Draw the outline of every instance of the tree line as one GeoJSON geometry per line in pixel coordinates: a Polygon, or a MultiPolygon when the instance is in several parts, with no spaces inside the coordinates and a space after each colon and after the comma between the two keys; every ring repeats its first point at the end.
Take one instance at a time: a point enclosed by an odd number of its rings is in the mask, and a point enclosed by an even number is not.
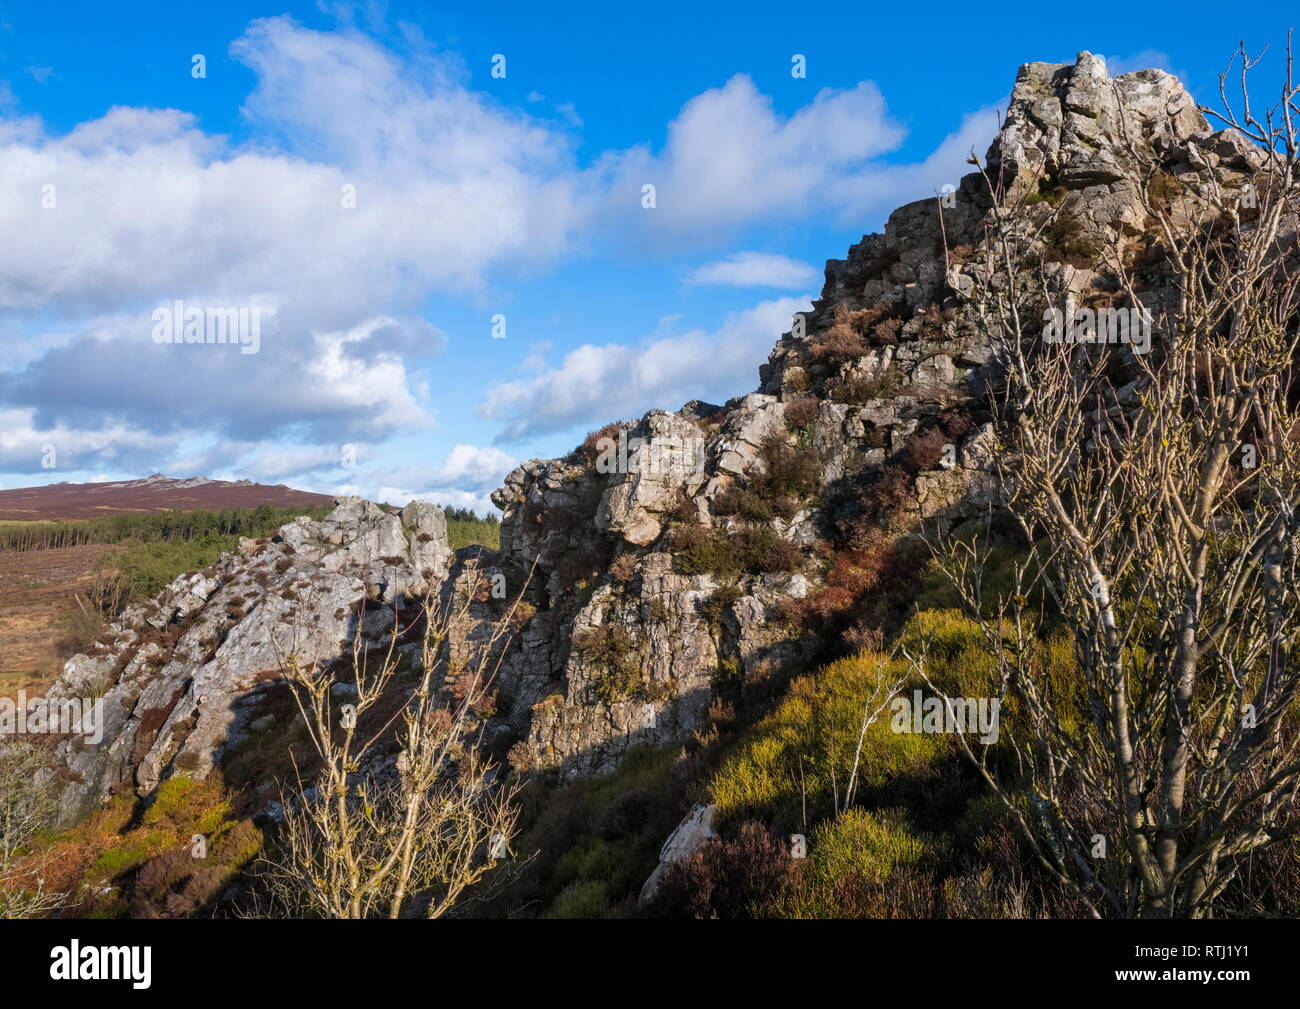
{"type": "Polygon", "coordinates": [[[125,514],[85,520],[45,522],[25,522],[0,525],[0,550],[21,551],[64,548],[88,544],[110,544],[132,540],[140,542],[172,542],[228,536],[268,536],[281,526],[304,514],[316,519],[322,518],[330,510],[329,506],[302,507],[275,507],[264,504],[253,508],[162,512],[147,514],[125,514]]]}
{"type": "MultiPolygon", "coordinates": [[[[124,514],[86,520],[0,523],[0,551],[23,551],[64,548],[89,544],[110,544],[128,541],[147,542],[165,542],[201,540],[232,536],[260,537],[269,535],[302,514],[319,521],[333,506],[299,506],[279,507],[263,504],[253,508],[228,508],[217,510],[176,511],[145,514],[124,514]]],[[[490,541],[500,518],[493,514],[481,518],[469,508],[449,507],[443,509],[451,531],[465,531],[468,541],[490,541]]]]}

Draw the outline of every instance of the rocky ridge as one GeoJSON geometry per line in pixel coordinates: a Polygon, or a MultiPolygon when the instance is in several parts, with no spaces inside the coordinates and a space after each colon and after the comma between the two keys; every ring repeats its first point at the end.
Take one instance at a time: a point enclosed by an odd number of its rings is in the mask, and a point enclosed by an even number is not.
{"type": "MultiPolygon", "coordinates": [[[[976,325],[967,299],[987,267],[981,250],[992,199],[981,174],[964,177],[948,206],[931,197],[894,210],[883,233],[864,236],[842,260],[829,260],[821,298],[781,336],[760,373],[758,390],[718,406],[696,403],[611,426],[565,458],[524,462],[492,497],[503,513],[500,551],[474,554],[525,598],[527,619],[501,664],[493,743],[519,767],[579,777],[612,769],[633,744],[669,744],[703,730],[726,682],[759,683],[777,667],[813,656],[820,644],[782,618],[791,604],[827,589],[828,541],[853,513],[854,495],[889,467],[906,477],[901,509],[888,523],[889,535],[908,536],[918,522],[956,523],[983,506],[994,491],[989,467],[996,447],[986,398],[1000,370],[991,343],[976,325]]],[[[103,690],[111,728],[97,749],[70,740],[60,744],[69,779],[61,818],[69,823],[125,782],[146,796],[169,773],[203,777],[248,729],[250,702],[276,669],[273,632],[294,625],[322,657],[339,654],[359,633],[382,643],[395,606],[460,579],[465,568],[450,555],[440,510],[419,501],[393,516],[369,502],[347,499],[322,523],[294,522],[268,542],[246,543],[210,571],[178,579],[159,599],[126,612],[104,651],[71,660],[54,692],[67,697],[103,690]],[[378,607],[362,621],[356,610],[368,598],[378,607]]],[[[1233,135],[1214,132],[1175,77],[1153,69],[1110,78],[1101,59],[1082,52],[1074,64],[1027,63],[1018,74],[1002,134],[983,161],[1009,195],[1027,192],[1069,224],[1045,248],[1049,273],[1063,290],[1085,292],[1095,279],[1078,252],[1103,237],[1139,245],[1147,226],[1132,176],[1141,158],[1178,178],[1241,187],[1258,157],[1233,135]]],[[[456,648],[471,647],[496,610],[483,602],[456,648]]]]}

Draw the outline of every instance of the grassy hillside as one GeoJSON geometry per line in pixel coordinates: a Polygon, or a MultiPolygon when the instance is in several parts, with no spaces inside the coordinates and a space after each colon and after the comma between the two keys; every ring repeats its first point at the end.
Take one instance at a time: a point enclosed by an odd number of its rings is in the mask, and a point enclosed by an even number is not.
{"type": "MultiPolygon", "coordinates": [[[[934,683],[956,695],[981,695],[991,662],[976,624],[965,617],[937,565],[931,560],[871,608],[886,634],[871,646],[803,668],[791,667],[748,682],[733,668],[718,669],[721,699],[710,712],[709,724],[684,745],[657,750],[638,746],[612,774],[557,788],[544,775],[529,786],[519,851],[536,855],[493,911],[533,905],[544,917],[752,917],[1009,916],[1030,913],[1075,914],[1078,910],[1037,882],[1007,813],[984,788],[951,735],[893,732],[888,709],[865,731],[852,806],[843,808],[865,705],[880,670],[907,672],[892,646],[900,642],[913,650],[926,638],[934,683]],[[653,907],[637,909],[638,891],[658,862],[659,848],[693,803],[715,804],[718,840],[668,874],[653,907]],[[791,859],[791,834],[806,838],[807,859],[791,859]]],[[[1065,684],[1078,673],[1069,643],[1052,627],[1041,653],[1055,681],[1065,684]]],[[[1004,585],[1019,552],[1009,539],[992,553],[989,587],[1004,585]]],[[[1014,760],[1014,741],[1007,735],[992,747],[994,761],[1014,760]]],[[[923,685],[908,680],[904,695],[923,685]]]]}

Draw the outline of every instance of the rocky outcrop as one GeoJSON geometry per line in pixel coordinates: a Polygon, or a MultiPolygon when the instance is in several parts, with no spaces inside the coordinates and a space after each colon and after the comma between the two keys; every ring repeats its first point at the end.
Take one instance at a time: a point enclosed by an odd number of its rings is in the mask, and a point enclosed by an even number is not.
{"type": "Polygon", "coordinates": [[[692,496],[704,481],[704,456],[703,437],[695,422],[657,409],[648,413],[629,438],[627,431],[620,431],[620,440],[607,445],[604,459],[597,457],[597,471],[605,468],[612,473],[602,494],[595,518],[596,529],[616,536],[635,546],[648,546],[662,533],[664,517],[676,507],[680,495],[692,496]]]}
{"type": "Polygon", "coordinates": [[[502,512],[502,561],[521,572],[538,565],[537,616],[501,672],[503,687],[514,699],[514,723],[525,728],[530,765],[577,776],[612,769],[630,746],[678,740],[703,727],[720,666],[732,658],[750,671],[800,650],[765,619],[768,609],[791,595],[790,574],[722,578],[708,572],[684,572],[675,557],[672,530],[684,524],[711,527],[725,523],[709,503],[744,474],[761,466],[760,449],[767,437],[789,437],[777,398],[754,394],[722,409],[690,404],[676,415],[654,410],[638,423],[609,432],[608,454],[523,464],[493,497],[502,512]],[[534,632],[541,620],[547,632],[534,632]]]}
{"type": "MultiPolygon", "coordinates": [[[[996,445],[986,397],[998,387],[1000,368],[991,342],[967,306],[985,267],[983,243],[993,197],[982,174],[971,173],[948,200],[923,199],[891,213],[883,234],[867,235],[841,260],[828,261],[821,299],[781,337],[760,373],[760,390],[712,408],[693,403],[673,415],[660,410],[606,432],[614,439],[652,446],[699,439],[698,464],[665,467],[653,473],[601,471],[590,453],[521,465],[493,499],[503,512],[502,550],[518,567],[536,563],[547,588],[536,600],[567,647],[547,650],[547,673],[519,695],[532,764],[579,775],[608,768],[635,742],[659,743],[695,731],[716,693],[711,682],[728,663],[738,663],[743,675],[801,653],[799,643],[778,630],[772,616],[784,601],[817,592],[826,572],[817,555],[827,500],[899,459],[925,460],[906,472],[911,485],[901,524],[956,522],[993,498],[992,466],[996,445]],[[761,484],[772,442],[814,450],[820,471],[819,489],[765,521],[774,536],[798,549],[798,560],[780,573],[701,573],[685,561],[681,528],[694,525],[741,538],[754,530],[736,511],[736,495],[761,484]]],[[[1176,78],[1153,69],[1110,78],[1101,59],[1082,52],[1074,64],[1027,63],[1018,74],[1003,133],[983,159],[991,177],[1060,223],[1045,253],[1047,268],[1067,289],[1083,291],[1093,274],[1075,260],[1091,241],[1138,235],[1146,227],[1133,178],[1141,158],[1179,175],[1211,163],[1229,183],[1241,184],[1255,157],[1238,142],[1214,133],[1176,78]]],[[[763,511],[751,498],[739,507],[763,511]]]]}
{"type": "Polygon", "coordinates": [[[1143,231],[1145,223],[1134,199],[1133,176],[1138,166],[1129,145],[1142,157],[1168,157],[1183,149],[1190,139],[1209,137],[1210,125],[1177,78],[1154,68],[1110,78],[1102,58],[1083,51],[1072,66],[1030,62],[1019,69],[1001,139],[991,147],[987,158],[991,170],[1001,169],[1006,179],[1054,181],[1068,191],[1089,190],[1089,219],[1098,228],[1124,228],[1135,234],[1143,231]]]}
{"type": "MultiPolygon", "coordinates": [[[[873,498],[853,495],[888,473],[903,500],[888,534],[906,537],[920,524],[960,522],[992,499],[995,441],[988,396],[998,388],[1000,368],[992,343],[968,305],[972,291],[992,277],[985,235],[993,197],[983,176],[972,172],[947,200],[923,199],[893,211],[882,234],[868,235],[826,266],[822,296],[777,340],[754,391],[717,406],[697,402],[612,425],[565,458],[523,462],[492,497],[502,513],[500,552],[476,551],[485,572],[522,596],[518,634],[500,662],[497,710],[489,742],[519,765],[574,777],[612,769],[632,745],[664,745],[705,729],[726,684],[761,682],[776,667],[810,655],[820,644],[780,617],[825,589],[837,522],[873,498]]],[[[245,542],[211,570],[180,578],[155,601],[125,613],[108,647],[71,660],[55,694],[105,693],[108,726],[102,744],[61,743],[69,780],[61,819],[74,820],[124,781],[145,794],[170,773],[203,776],[247,729],[259,683],[274,676],[286,638],[327,660],[359,635],[382,642],[400,602],[457,581],[440,509],[417,501],[394,515],[369,502],[347,498],[322,522],[292,522],[272,542],[245,542]]],[[[1133,173],[1159,169],[1208,199],[1212,187],[1240,188],[1259,167],[1259,154],[1231,134],[1214,133],[1177,80],[1155,69],[1109,78],[1100,59],[1083,52],[1072,65],[1027,63],[1018,74],[1002,133],[983,158],[990,175],[1038,221],[1053,220],[1043,243],[1044,270],[1062,290],[1084,296],[1098,279],[1086,251],[1102,240],[1139,243],[1148,228],[1133,173]]],[[[476,648],[500,607],[482,600],[450,645],[455,651],[476,648]]],[[[1151,275],[1148,296],[1164,297],[1161,278],[1151,275]]]]}
{"type": "Polygon", "coordinates": [[[91,654],[73,656],[46,698],[103,698],[104,728],[99,744],[75,736],[61,741],[57,752],[67,783],[62,792],[58,823],[73,824],[124,785],[145,796],[174,772],[202,780],[248,730],[259,692],[280,676],[282,658],[292,653],[305,662],[330,663],[358,637],[380,639],[392,633],[395,602],[436,589],[447,576],[452,557],[441,509],[417,500],[395,515],[359,498],[345,498],[322,522],[300,519],[283,527],[273,540],[243,540],[238,551],[225,555],[211,570],[180,576],[154,600],[128,607],[91,654]]]}

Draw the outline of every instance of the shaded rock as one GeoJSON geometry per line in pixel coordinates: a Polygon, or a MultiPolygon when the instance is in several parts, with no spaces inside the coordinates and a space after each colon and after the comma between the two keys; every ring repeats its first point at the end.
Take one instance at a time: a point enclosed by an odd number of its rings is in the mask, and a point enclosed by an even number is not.
{"type": "Polygon", "coordinates": [[[716,836],[713,829],[713,819],[716,812],[716,804],[705,806],[695,803],[661,848],[659,863],[643,885],[638,898],[638,906],[644,905],[653,899],[672,865],[683,861],[701,848],[711,839],[716,836]]]}

